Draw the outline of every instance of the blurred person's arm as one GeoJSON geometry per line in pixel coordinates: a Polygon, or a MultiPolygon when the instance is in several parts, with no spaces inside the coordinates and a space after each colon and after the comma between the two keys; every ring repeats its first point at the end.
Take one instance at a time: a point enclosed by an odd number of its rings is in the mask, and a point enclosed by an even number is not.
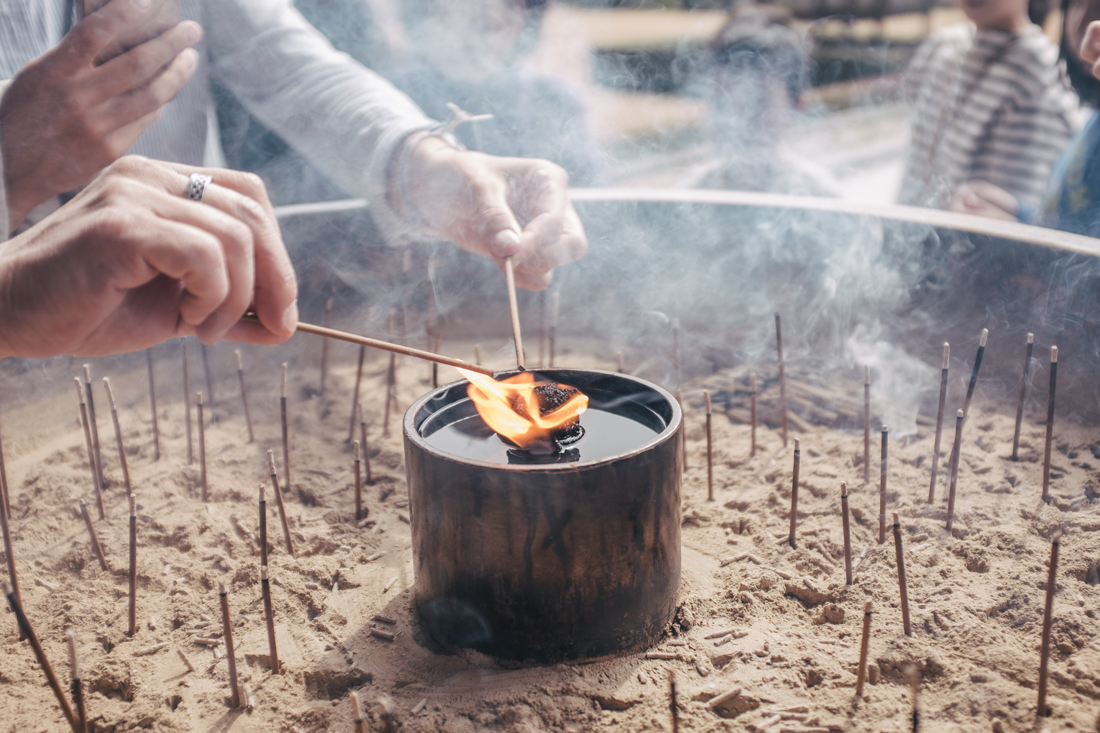
{"type": "Polygon", "coordinates": [[[1029,211],[1023,211],[1018,199],[1006,190],[985,181],[976,180],[966,182],[957,187],[947,209],[954,212],[1010,221],[1025,220],[1029,211]]]}
{"type": "Polygon", "coordinates": [[[91,356],[140,350],[169,338],[194,334],[208,344],[224,338],[263,344],[279,343],[290,337],[297,323],[297,283],[262,183],[253,175],[232,171],[199,169],[130,156],[117,161],[66,205],[0,247],[0,356],[45,357],[60,354],[91,356]],[[189,175],[198,171],[212,176],[200,203],[185,198],[189,175]],[[256,310],[261,324],[239,322],[248,309],[256,310]]]}
{"type": "Polygon", "coordinates": [[[345,189],[365,196],[374,219],[388,242],[398,242],[417,237],[448,237],[461,247],[498,260],[514,255],[518,283],[533,289],[547,286],[552,268],[579,258],[586,248],[583,230],[566,194],[567,177],[559,167],[543,161],[493,157],[457,150],[437,138],[416,135],[435,126],[411,100],[378,75],[339,53],[285,0],[211,0],[206,3],[206,35],[213,75],[257,117],[345,189]]]}
{"type": "Polygon", "coordinates": [[[96,57],[149,9],[147,0],[114,0],[77,23],[55,48],[27,63],[0,93],[0,175],[3,179],[5,216],[0,219],[3,239],[20,225],[33,207],[57,195],[87,183],[102,169],[120,157],[157,118],[164,105],[171,100],[197,67],[199,55],[189,48],[201,39],[201,29],[193,22],[181,23],[150,40],[97,66],[96,57]]]}

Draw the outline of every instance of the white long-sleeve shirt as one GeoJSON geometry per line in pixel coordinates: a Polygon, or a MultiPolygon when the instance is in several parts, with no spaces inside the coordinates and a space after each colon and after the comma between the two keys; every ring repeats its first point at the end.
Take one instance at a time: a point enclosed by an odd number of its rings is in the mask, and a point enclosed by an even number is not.
{"type": "MultiPolygon", "coordinates": [[[[129,152],[163,160],[201,166],[207,142],[208,116],[212,108],[209,81],[214,79],[234,93],[246,108],[347,190],[367,198],[373,218],[385,236],[408,229],[399,213],[391,209],[386,194],[388,169],[401,142],[410,134],[434,124],[412,101],[383,78],[338,51],[293,8],[289,0],[182,0],[181,17],[199,22],[204,29],[199,68],[153,126],[136,143],[129,152]]],[[[50,49],[61,40],[66,28],[66,0],[3,0],[0,4],[0,79],[11,79],[25,63],[50,49]]],[[[5,194],[0,196],[0,241],[8,232],[5,194]]],[[[0,195],[3,190],[3,161],[0,157],[0,195]]]]}

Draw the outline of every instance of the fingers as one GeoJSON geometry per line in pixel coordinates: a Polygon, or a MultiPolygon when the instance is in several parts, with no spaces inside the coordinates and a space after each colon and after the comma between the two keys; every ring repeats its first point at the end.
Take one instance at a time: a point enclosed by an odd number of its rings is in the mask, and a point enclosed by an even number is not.
{"type": "Polygon", "coordinates": [[[96,55],[110,44],[121,33],[138,22],[149,9],[149,0],[113,0],[78,22],[62,41],[59,47],[62,57],[72,68],[88,66],[92,63],[96,55]]]}
{"type": "Polygon", "coordinates": [[[1100,58],[1100,21],[1094,21],[1089,23],[1085,31],[1080,52],[1082,60],[1093,65],[1093,74],[1097,74],[1096,64],[1100,58]]]}
{"type": "Polygon", "coordinates": [[[93,72],[94,87],[98,95],[98,103],[129,92],[140,92],[152,86],[163,99],[161,105],[170,100],[198,65],[198,53],[189,49],[202,39],[202,28],[196,23],[186,20],[158,36],[108,61],[93,72]]]}
{"type": "MultiPolygon", "coordinates": [[[[106,118],[113,121],[111,126],[117,129],[106,137],[110,144],[130,136],[138,129],[144,132],[145,127],[139,126],[128,128],[131,123],[145,119],[157,113],[172,100],[198,67],[198,53],[192,49],[185,49],[170,64],[166,69],[150,82],[132,90],[113,97],[103,106],[103,113],[106,118]],[[119,135],[125,130],[125,135],[119,135]]],[[[129,146],[116,151],[118,155],[123,155],[129,146]]],[[[140,133],[132,139],[136,140],[140,133]]]]}
{"type": "MultiPolygon", "coordinates": [[[[550,285],[553,270],[561,266],[581,259],[587,251],[587,239],[578,215],[570,202],[562,219],[557,238],[538,248],[516,271],[518,284],[527,289],[534,290],[542,290],[550,285]]],[[[524,237],[529,232],[525,228],[524,237]]],[[[532,225],[536,224],[537,219],[532,221],[532,225]]]]}

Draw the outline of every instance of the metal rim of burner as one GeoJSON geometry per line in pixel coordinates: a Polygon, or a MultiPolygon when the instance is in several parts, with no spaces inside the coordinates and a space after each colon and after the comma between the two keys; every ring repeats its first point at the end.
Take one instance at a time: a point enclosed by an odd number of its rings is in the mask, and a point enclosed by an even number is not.
{"type": "Polygon", "coordinates": [[[443,650],[465,646],[501,658],[546,663],[618,653],[651,645],[663,636],[675,612],[680,581],[680,489],[682,470],[682,413],[671,393],[636,377],[594,370],[547,369],[539,373],[585,392],[596,408],[637,402],[660,415],[664,428],[633,449],[602,459],[561,463],[488,463],[446,453],[431,445],[419,430],[430,416],[467,398],[465,381],[444,385],[411,405],[403,421],[415,569],[414,604],[430,645],[443,650]]]}

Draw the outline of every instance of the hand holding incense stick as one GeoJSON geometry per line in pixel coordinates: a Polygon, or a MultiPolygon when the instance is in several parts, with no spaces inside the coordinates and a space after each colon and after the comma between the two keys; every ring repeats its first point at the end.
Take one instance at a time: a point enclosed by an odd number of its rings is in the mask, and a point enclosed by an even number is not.
{"type": "Polygon", "coordinates": [[[520,370],[525,370],[525,363],[517,300],[513,260],[511,256],[505,259],[505,271],[513,336],[515,347],[517,365],[520,370]]]}
{"type": "MultiPolygon", "coordinates": [[[[396,354],[404,355],[435,362],[446,365],[469,370],[489,376],[493,376],[492,370],[479,366],[470,364],[462,360],[435,354],[406,346],[352,334],[320,326],[300,322],[294,327],[297,331],[362,345],[396,354]]],[[[259,323],[259,319],[252,313],[248,313],[240,319],[245,322],[259,323]]]]}

